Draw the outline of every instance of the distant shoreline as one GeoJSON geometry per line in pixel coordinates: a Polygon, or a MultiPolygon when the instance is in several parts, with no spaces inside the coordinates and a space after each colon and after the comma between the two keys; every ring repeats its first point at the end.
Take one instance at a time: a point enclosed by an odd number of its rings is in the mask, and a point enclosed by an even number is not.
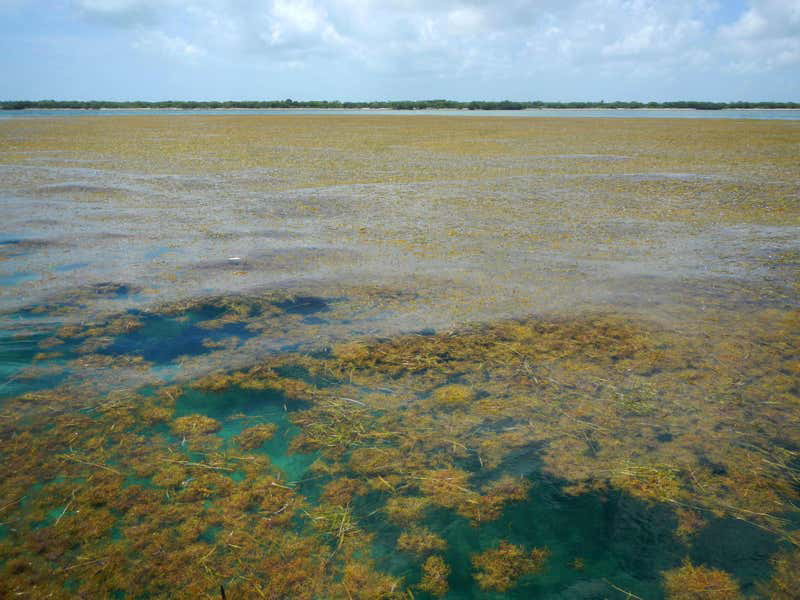
{"type": "Polygon", "coordinates": [[[0,101],[0,110],[8,111],[37,110],[160,110],[168,109],[179,110],[284,110],[295,109],[328,110],[396,110],[413,112],[423,110],[508,111],[561,110],[640,110],[689,110],[706,111],[729,110],[771,110],[800,109],[800,102],[712,102],[690,101],[652,102],[545,102],[541,101],[519,102],[506,100],[498,101],[478,101],[462,102],[446,100],[353,102],[327,101],[297,101],[287,100],[206,102],[202,101],[159,101],[155,102],[135,101],[98,101],[14,100],[0,101]]]}
{"type": "MultiPolygon", "coordinates": [[[[43,111],[83,110],[88,111],[138,111],[145,112],[170,110],[190,112],[197,111],[247,111],[260,112],[269,111],[284,112],[288,110],[305,111],[311,110],[318,111],[370,111],[374,112],[401,111],[412,113],[416,112],[457,111],[471,112],[476,111],[497,111],[502,109],[433,108],[423,109],[362,108],[320,108],[302,107],[280,108],[253,108],[237,107],[215,108],[173,108],[151,107],[111,108],[106,107],[96,108],[57,108],[49,107],[45,108],[1,109],[22,112],[30,110],[43,111]]],[[[555,110],[576,111],[616,110],[621,111],[633,110],[652,111],[669,111],[702,112],[706,110],[768,111],[800,110],[800,105],[795,107],[747,108],[738,108],[710,109],[649,107],[637,108],[594,107],[590,108],[530,108],[518,109],[517,112],[531,112],[555,110]]]]}
{"type": "Polygon", "coordinates": [[[473,110],[462,108],[433,108],[408,110],[377,107],[345,108],[316,108],[302,107],[280,108],[243,108],[239,107],[203,108],[153,107],[108,107],[79,109],[56,107],[0,110],[0,123],[18,120],[39,119],[86,118],[163,117],[183,118],[204,116],[212,119],[216,117],[313,118],[380,118],[457,118],[542,119],[680,119],[716,120],[721,119],[737,120],[800,121],[800,108],[761,108],[743,107],[715,110],[703,110],[692,108],[614,108],[610,107],[592,108],[528,108],[516,110],[473,110]]]}

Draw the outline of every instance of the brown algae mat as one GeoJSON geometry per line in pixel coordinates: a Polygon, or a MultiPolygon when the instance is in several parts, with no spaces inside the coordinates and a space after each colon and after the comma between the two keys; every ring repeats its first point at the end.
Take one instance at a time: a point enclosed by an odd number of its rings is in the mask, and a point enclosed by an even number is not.
{"type": "Polygon", "coordinates": [[[0,596],[42,598],[498,598],[796,598],[800,549],[800,313],[798,302],[800,123],[763,121],[368,116],[150,116],[0,121],[0,178],[7,221],[0,233],[0,528],[0,596]]]}

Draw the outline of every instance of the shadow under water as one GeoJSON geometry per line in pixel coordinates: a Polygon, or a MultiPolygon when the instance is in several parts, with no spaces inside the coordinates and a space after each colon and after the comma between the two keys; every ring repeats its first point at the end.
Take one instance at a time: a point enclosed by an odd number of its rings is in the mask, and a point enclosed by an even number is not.
{"type": "Polygon", "coordinates": [[[798,380],[799,317],[796,310],[754,310],[745,329],[691,336],[633,316],[604,313],[505,320],[441,332],[343,340],[317,351],[273,351],[237,370],[222,367],[178,383],[158,381],[135,388],[87,386],[81,368],[105,369],[111,379],[118,370],[205,359],[219,348],[231,349],[330,309],[338,299],[267,294],[199,299],[113,315],[99,322],[64,326],[47,317],[36,334],[3,337],[1,358],[8,380],[0,420],[0,490],[0,595],[40,597],[215,597],[223,585],[228,597],[303,598],[686,598],[791,597],[799,555],[798,380]]]}
{"type": "Polygon", "coordinates": [[[792,121],[623,119],[456,119],[440,116],[230,115],[169,117],[146,114],[100,118],[18,119],[0,121],[0,185],[4,219],[0,236],[0,598],[221,598],[325,600],[522,598],[659,600],[796,599],[800,583],[800,350],[797,126],[792,121]]]}

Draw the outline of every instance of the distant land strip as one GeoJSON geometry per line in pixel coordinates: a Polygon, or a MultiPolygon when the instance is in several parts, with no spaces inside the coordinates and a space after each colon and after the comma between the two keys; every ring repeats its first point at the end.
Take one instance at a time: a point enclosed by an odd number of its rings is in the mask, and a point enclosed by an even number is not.
{"type": "Polygon", "coordinates": [[[800,102],[716,102],[694,101],[645,102],[630,101],[595,102],[495,101],[474,101],[464,102],[440,99],[412,101],[377,101],[365,102],[284,100],[251,101],[102,101],[26,100],[0,101],[0,110],[47,109],[188,109],[272,109],[301,108],[324,109],[384,109],[407,110],[447,109],[488,110],[559,109],[685,109],[708,110],[735,109],[800,109],[800,102]]]}

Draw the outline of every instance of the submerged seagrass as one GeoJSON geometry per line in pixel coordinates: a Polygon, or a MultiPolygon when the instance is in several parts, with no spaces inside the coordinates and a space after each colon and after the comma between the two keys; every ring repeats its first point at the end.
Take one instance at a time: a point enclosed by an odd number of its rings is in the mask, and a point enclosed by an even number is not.
{"type": "Polygon", "coordinates": [[[11,275],[0,288],[0,397],[0,597],[218,598],[221,584],[229,598],[691,598],[793,598],[800,555],[800,316],[798,301],[800,129],[795,123],[488,119],[204,116],[76,119],[0,123],[0,177],[8,215],[0,249],[0,267],[11,275]]]}

